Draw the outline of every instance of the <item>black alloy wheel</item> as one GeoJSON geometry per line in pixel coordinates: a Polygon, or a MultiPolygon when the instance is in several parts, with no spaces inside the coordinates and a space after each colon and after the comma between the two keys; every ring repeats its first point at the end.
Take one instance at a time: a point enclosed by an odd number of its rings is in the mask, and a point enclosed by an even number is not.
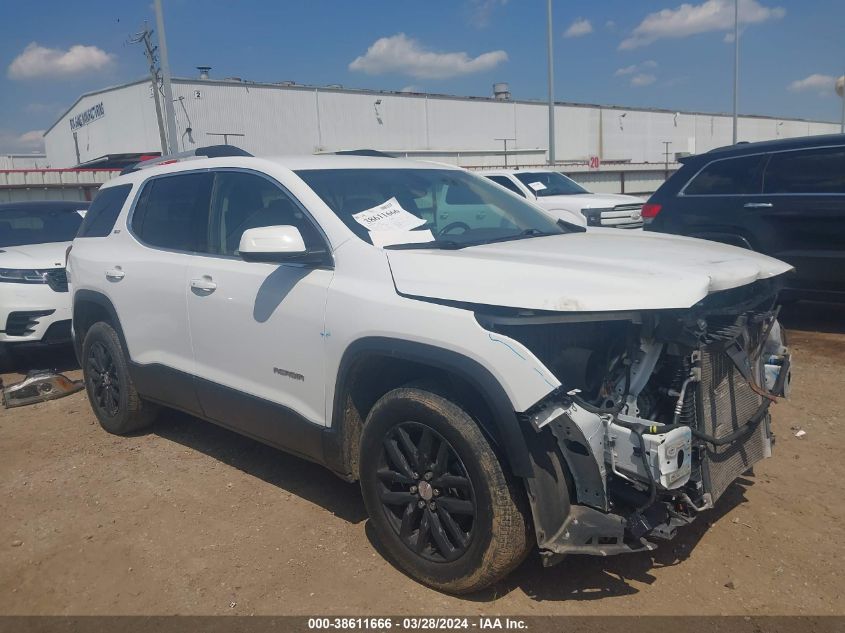
{"type": "Polygon", "coordinates": [[[121,383],[116,368],[114,360],[109,350],[102,342],[97,341],[91,346],[87,360],[87,369],[91,377],[93,389],[93,404],[103,413],[113,418],[119,413],[120,407],[121,383]]]}
{"type": "Polygon", "coordinates": [[[473,487],[466,468],[452,445],[433,429],[421,423],[407,421],[393,426],[384,439],[377,472],[380,483],[380,497],[384,513],[389,523],[406,547],[419,556],[434,562],[454,561],[465,553],[473,540],[477,509],[473,487]]]}

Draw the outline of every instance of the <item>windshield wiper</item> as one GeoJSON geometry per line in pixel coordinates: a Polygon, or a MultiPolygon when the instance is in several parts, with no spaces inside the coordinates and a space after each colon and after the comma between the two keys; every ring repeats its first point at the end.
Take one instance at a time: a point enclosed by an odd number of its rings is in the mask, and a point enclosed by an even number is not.
{"type": "Polygon", "coordinates": [[[475,244],[471,243],[459,243],[452,240],[435,240],[430,242],[396,244],[385,246],[384,249],[397,250],[426,249],[451,250],[458,250],[475,244]]]}

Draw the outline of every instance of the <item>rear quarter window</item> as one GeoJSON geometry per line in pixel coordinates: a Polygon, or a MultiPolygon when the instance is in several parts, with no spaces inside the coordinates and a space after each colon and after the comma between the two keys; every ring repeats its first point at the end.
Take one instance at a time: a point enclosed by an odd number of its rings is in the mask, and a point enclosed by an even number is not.
{"type": "Polygon", "coordinates": [[[838,147],[773,153],[765,171],[764,192],[776,194],[845,194],[845,147],[838,147]]]}
{"type": "Polygon", "coordinates": [[[132,188],[131,184],[102,188],[94,199],[87,212],[78,231],[77,237],[104,237],[110,234],[132,188]]]}
{"type": "Polygon", "coordinates": [[[759,194],[762,190],[762,169],[765,162],[765,155],[753,155],[722,159],[714,161],[706,165],[686,186],[681,192],[685,195],[740,195],[759,194]]]}

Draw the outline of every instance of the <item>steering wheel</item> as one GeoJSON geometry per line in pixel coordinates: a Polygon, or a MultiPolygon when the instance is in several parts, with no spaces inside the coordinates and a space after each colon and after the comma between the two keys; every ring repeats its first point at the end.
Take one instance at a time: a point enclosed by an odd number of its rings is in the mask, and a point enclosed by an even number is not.
{"type": "Polygon", "coordinates": [[[447,225],[438,232],[438,236],[449,234],[452,230],[458,229],[462,229],[460,234],[465,233],[470,230],[470,226],[466,223],[459,221],[455,221],[457,222],[452,222],[447,225]]]}

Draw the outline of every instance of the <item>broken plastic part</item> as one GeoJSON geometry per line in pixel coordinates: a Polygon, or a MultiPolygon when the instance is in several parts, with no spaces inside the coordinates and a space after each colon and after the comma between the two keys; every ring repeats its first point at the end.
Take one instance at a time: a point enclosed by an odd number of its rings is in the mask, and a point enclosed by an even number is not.
{"type": "Polygon", "coordinates": [[[80,391],[84,386],[82,381],[73,381],[62,374],[47,370],[34,370],[29,372],[24,380],[4,388],[1,383],[3,404],[5,408],[12,408],[55,399],[80,391]]]}

